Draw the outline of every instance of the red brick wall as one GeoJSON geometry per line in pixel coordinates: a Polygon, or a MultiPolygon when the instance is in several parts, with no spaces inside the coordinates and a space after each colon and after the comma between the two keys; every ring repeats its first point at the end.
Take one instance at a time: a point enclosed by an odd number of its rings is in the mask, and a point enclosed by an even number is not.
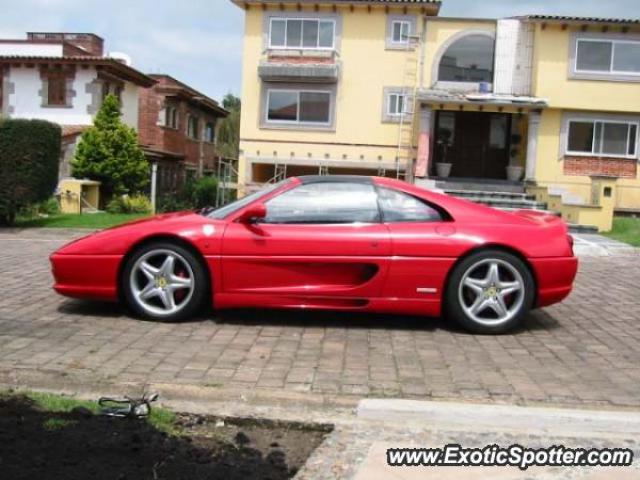
{"type": "MultiPolygon", "coordinates": [[[[186,164],[189,166],[197,167],[200,155],[200,143],[191,139],[187,139],[185,143],[186,164]]],[[[203,145],[204,170],[209,170],[213,169],[216,155],[215,147],[213,144],[205,143],[203,145]]]]}
{"type": "Polygon", "coordinates": [[[141,144],[158,149],[163,149],[162,132],[161,127],[157,125],[159,112],[162,107],[162,103],[163,99],[154,92],[152,88],[141,88],[139,92],[139,119],[138,130],[139,140],[141,144]]]}
{"type": "MultiPolygon", "coordinates": [[[[158,119],[161,111],[164,107],[166,100],[164,94],[158,92],[153,88],[141,89],[139,104],[139,139],[141,144],[159,150],[167,151],[179,155],[184,155],[186,166],[197,167],[200,156],[200,142],[189,138],[186,133],[188,114],[192,114],[200,118],[199,135],[203,134],[206,122],[216,122],[216,117],[190,105],[184,101],[169,100],[172,104],[177,106],[178,112],[178,129],[169,128],[158,125],[158,119]]],[[[203,148],[205,169],[213,167],[216,155],[216,150],[214,144],[204,143],[203,148]]],[[[161,78],[160,85],[167,84],[161,78]]]]}
{"type": "Polygon", "coordinates": [[[334,59],[330,57],[329,58],[319,57],[307,57],[285,56],[280,55],[276,56],[269,56],[269,62],[274,63],[299,64],[332,64],[336,63],[334,59]]]}
{"type": "Polygon", "coordinates": [[[102,38],[96,35],[87,33],[46,32],[27,32],[27,38],[30,43],[55,43],[63,41],[71,45],[76,47],[76,49],[68,49],[65,55],[76,55],[84,51],[84,55],[97,56],[104,56],[104,42],[102,38]]]}
{"type": "Polygon", "coordinates": [[[564,175],[591,175],[608,176],[626,178],[637,178],[637,159],[612,158],[600,157],[564,156],[564,175]]]}
{"type": "Polygon", "coordinates": [[[65,38],[65,40],[72,44],[84,49],[84,50],[88,51],[90,55],[97,56],[104,56],[104,44],[103,39],[93,35],[78,35],[75,39],[71,40],[65,38]]]}

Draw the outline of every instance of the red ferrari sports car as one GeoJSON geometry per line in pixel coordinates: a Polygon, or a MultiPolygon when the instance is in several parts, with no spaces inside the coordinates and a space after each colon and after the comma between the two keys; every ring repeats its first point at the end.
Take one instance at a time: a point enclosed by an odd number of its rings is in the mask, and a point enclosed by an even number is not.
{"type": "Polygon", "coordinates": [[[532,211],[504,212],[390,179],[353,176],[311,176],[290,178],[217,209],[161,215],[95,233],[62,247],[51,256],[56,291],[65,296],[125,302],[137,314],[150,320],[173,321],[190,317],[209,300],[217,309],[256,307],[369,311],[432,316],[447,315],[475,333],[502,333],[518,325],[529,310],[559,302],[570,293],[578,266],[566,225],[553,215],[532,211]]]}

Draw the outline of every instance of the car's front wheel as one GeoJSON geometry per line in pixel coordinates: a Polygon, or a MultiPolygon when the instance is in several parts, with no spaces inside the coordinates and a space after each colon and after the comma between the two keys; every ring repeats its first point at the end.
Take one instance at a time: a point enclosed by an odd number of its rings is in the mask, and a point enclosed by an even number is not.
{"type": "Polygon", "coordinates": [[[475,333],[490,334],[504,333],[518,326],[533,305],[535,282],[527,266],[517,256],[498,250],[487,250],[478,252],[466,258],[455,267],[451,275],[446,294],[446,308],[448,315],[465,328],[475,333]]]}
{"type": "Polygon", "coordinates": [[[129,307],[139,315],[150,320],[170,322],[182,320],[193,316],[202,305],[206,296],[208,287],[206,270],[198,259],[188,250],[178,245],[166,242],[159,242],[146,245],[135,251],[128,259],[123,270],[121,281],[121,289],[129,307]]]}

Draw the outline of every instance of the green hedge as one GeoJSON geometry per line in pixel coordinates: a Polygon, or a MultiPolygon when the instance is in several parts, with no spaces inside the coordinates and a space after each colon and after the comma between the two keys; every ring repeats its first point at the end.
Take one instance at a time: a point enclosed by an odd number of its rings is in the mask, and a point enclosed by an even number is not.
{"type": "Polygon", "coordinates": [[[177,192],[168,192],[160,196],[158,200],[158,212],[173,212],[177,211],[198,209],[206,207],[211,207],[216,205],[216,201],[218,185],[218,179],[212,176],[205,176],[200,178],[188,180],[181,191],[177,192]]]}
{"type": "Polygon", "coordinates": [[[61,130],[58,125],[45,121],[35,120],[7,119],[0,121],[0,224],[8,225],[13,224],[17,211],[34,203],[47,200],[55,190],[58,180],[58,173],[61,150],[61,130]]]}

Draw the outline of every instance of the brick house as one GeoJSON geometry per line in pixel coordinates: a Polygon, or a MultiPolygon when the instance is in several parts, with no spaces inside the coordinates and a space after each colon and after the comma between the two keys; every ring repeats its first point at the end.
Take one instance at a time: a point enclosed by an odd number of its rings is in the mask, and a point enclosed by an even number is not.
{"type": "Polygon", "coordinates": [[[185,84],[166,74],[150,74],[156,83],[150,88],[141,91],[139,101],[139,140],[148,156],[159,163],[158,181],[159,191],[174,190],[180,187],[185,172],[187,176],[199,176],[215,173],[219,158],[216,145],[219,120],[226,117],[229,112],[220,106],[217,102],[185,84]]]}
{"type": "Polygon", "coordinates": [[[63,147],[61,157],[60,178],[70,176],[70,161],[73,157],[78,140],[82,132],[90,126],[104,99],[109,94],[114,94],[120,99],[123,123],[138,129],[138,96],[141,90],[154,84],[155,80],[132,67],[125,56],[109,56],[104,53],[104,39],[92,33],[78,33],[30,32],[25,39],[0,39],[0,116],[11,118],[42,119],[56,123],[62,127],[63,147]]]}

